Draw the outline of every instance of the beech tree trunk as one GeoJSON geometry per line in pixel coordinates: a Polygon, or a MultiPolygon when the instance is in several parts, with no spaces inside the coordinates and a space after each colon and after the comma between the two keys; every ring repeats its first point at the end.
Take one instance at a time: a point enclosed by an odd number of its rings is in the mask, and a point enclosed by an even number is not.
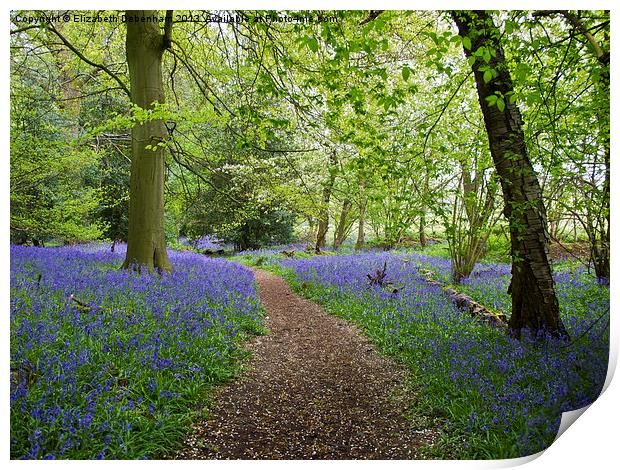
{"type": "MultiPolygon", "coordinates": [[[[167,131],[164,124],[160,119],[137,125],[132,130],[132,154],[130,188],[128,244],[123,268],[171,271],[172,267],[167,254],[166,248],[164,224],[164,147],[158,147],[154,150],[145,148],[164,142],[167,138],[167,131]]],[[[165,98],[162,77],[162,57],[168,38],[161,34],[159,23],[155,21],[127,22],[126,50],[130,81],[131,99],[134,104],[144,109],[151,108],[154,102],[163,103],[165,98]]],[[[158,15],[156,11],[141,10],[127,12],[127,17],[142,17],[148,20],[158,15]]]]}
{"type": "Polygon", "coordinates": [[[504,204],[504,214],[508,220],[510,229],[512,266],[512,277],[509,289],[512,299],[512,312],[509,324],[510,333],[519,339],[525,329],[535,334],[545,332],[557,337],[568,337],[567,333],[559,315],[559,307],[548,256],[548,234],[546,228],[546,215],[539,183],[526,151],[520,110],[509,98],[513,92],[513,85],[500,40],[500,32],[486,11],[453,11],[452,16],[462,37],[471,39],[471,48],[463,46],[466,57],[474,57],[473,68],[478,94],[488,136],[491,154],[502,185],[504,204]],[[503,109],[495,105],[490,105],[487,97],[504,97],[503,109]],[[486,70],[491,70],[491,76],[485,75],[486,70]],[[484,53],[474,55],[477,50],[484,53]]]}

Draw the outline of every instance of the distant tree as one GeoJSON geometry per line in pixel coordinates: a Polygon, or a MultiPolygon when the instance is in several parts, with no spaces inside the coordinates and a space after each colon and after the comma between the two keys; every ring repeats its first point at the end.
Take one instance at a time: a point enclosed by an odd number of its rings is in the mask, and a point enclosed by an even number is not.
{"type": "MultiPolygon", "coordinates": [[[[603,11],[598,13],[562,10],[542,10],[533,13],[533,18],[541,18],[558,16],[564,19],[571,32],[571,39],[579,37],[580,41],[570,41],[563,56],[571,56],[579,69],[589,70],[588,85],[594,85],[594,91],[591,96],[582,119],[592,122],[593,126],[587,126],[581,150],[582,157],[587,160],[593,169],[584,171],[572,171],[570,185],[575,185],[586,194],[579,198],[576,206],[566,202],[567,209],[578,219],[586,233],[589,244],[592,263],[598,278],[603,282],[609,282],[610,268],[610,125],[610,62],[608,26],[610,22],[609,11],[603,11]],[[581,42],[585,43],[581,50],[578,46],[581,42]],[[594,139],[594,145],[586,143],[594,139]],[[592,15],[596,20],[587,17],[592,15]],[[602,171],[597,170],[602,166],[602,171]]],[[[572,137],[576,132],[572,129],[572,137]]],[[[564,116],[553,117],[557,119],[564,116]]]]}
{"type": "Polygon", "coordinates": [[[228,236],[224,237],[224,241],[232,242],[237,250],[254,249],[274,245],[291,243],[294,239],[294,234],[293,229],[295,221],[295,215],[285,210],[273,208],[260,210],[254,213],[252,217],[246,217],[240,225],[228,236]]]}
{"type": "Polygon", "coordinates": [[[126,161],[124,156],[119,154],[120,152],[111,149],[102,154],[100,168],[100,195],[101,201],[96,211],[98,216],[105,224],[103,235],[110,240],[127,242],[128,230],[129,187],[130,175],[130,163],[126,161]]]}
{"type": "Polygon", "coordinates": [[[10,148],[10,237],[12,243],[42,245],[49,241],[64,243],[86,242],[101,237],[104,226],[96,219],[96,208],[100,201],[98,192],[90,177],[97,170],[98,156],[89,149],[80,149],[72,144],[74,114],[54,98],[65,89],[55,62],[47,63],[42,60],[30,65],[29,60],[36,46],[18,36],[12,36],[10,45],[15,46],[11,59],[10,148]]]}
{"type": "Polygon", "coordinates": [[[366,214],[367,198],[365,192],[365,179],[363,176],[359,176],[359,204],[358,202],[359,210],[358,227],[356,240],[355,247],[356,250],[360,250],[364,247],[365,241],[365,222],[366,214]]]}
{"type": "Polygon", "coordinates": [[[185,211],[186,220],[181,228],[183,234],[194,239],[206,234],[211,235],[223,242],[233,244],[236,250],[254,249],[275,244],[285,244],[293,241],[296,215],[287,209],[284,201],[271,197],[259,189],[245,173],[239,175],[222,171],[206,176],[209,185],[188,196],[185,211]]]}

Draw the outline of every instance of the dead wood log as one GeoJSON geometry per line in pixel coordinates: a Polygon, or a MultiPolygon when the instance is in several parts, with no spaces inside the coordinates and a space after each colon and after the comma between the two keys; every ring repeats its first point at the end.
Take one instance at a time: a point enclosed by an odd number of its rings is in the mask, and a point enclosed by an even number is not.
{"type": "Polygon", "coordinates": [[[443,284],[434,277],[434,272],[420,268],[416,268],[417,272],[422,276],[427,284],[440,287],[452,302],[459,308],[469,313],[472,317],[477,319],[492,326],[503,328],[507,327],[507,320],[506,315],[500,312],[496,312],[492,311],[483,305],[475,301],[469,296],[443,284]]]}

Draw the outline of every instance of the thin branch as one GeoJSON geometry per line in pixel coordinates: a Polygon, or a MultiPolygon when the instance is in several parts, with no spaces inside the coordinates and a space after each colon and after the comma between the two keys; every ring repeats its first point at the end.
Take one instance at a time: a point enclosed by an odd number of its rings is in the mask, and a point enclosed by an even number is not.
{"type": "Polygon", "coordinates": [[[46,25],[63,43],[63,44],[69,49],[83,61],[92,66],[101,70],[107,74],[118,83],[121,89],[126,93],[129,98],[131,98],[131,94],[129,89],[121,79],[107,67],[104,65],[95,63],[86,57],[72,44],[52,25],[54,24],[50,22],[50,23],[46,25]]]}
{"type": "Polygon", "coordinates": [[[359,23],[360,26],[364,25],[372,21],[377,18],[380,14],[384,12],[386,10],[370,10],[369,15],[368,17],[359,23]]]}
{"type": "Polygon", "coordinates": [[[577,30],[582,34],[593,48],[598,61],[605,66],[609,64],[609,53],[604,51],[599,43],[585,26],[581,20],[573,13],[567,10],[544,10],[533,13],[534,17],[550,16],[554,14],[558,14],[562,16],[577,30]]]}
{"type": "Polygon", "coordinates": [[[41,27],[42,26],[36,25],[29,25],[21,28],[18,28],[10,31],[10,33],[11,35],[16,34],[32,29],[37,29],[41,27]]]}
{"type": "MultiPolygon", "coordinates": [[[[220,189],[210,181],[202,176],[199,172],[195,171],[192,167],[182,161],[175,151],[171,145],[168,145],[168,149],[173,159],[176,163],[190,172],[196,176],[206,184],[218,193],[226,197],[232,201],[240,205],[244,204],[230,194],[220,189]]],[[[171,141],[178,150],[182,151],[178,143],[173,139],[171,141]]]]}
{"type": "Polygon", "coordinates": [[[433,131],[441,119],[455,97],[465,82],[471,75],[474,71],[471,71],[465,75],[463,79],[458,85],[441,110],[437,118],[428,131],[425,136],[423,147],[421,153],[423,156],[426,150],[428,141],[433,131]]]}

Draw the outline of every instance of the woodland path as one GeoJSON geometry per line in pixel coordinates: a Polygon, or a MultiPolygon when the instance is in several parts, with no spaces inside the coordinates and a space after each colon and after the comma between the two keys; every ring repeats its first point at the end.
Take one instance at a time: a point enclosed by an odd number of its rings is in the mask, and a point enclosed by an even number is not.
{"type": "Polygon", "coordinates": [[[414,459],[418,457],[417,448],[433,442],[433,430],[417,430],[405,418],[407,403],[404,396],[406,371],[387,358],[379,354],[367,338],[361,335],[357,328],[325,312],[320,306],[293,293],[285,281],[276,275],[254,269],[260,299],[268,314],[265,322],[270,334],[252,339],[245,346],[252,354],[247,370],[234,382],[219,388],[215,395],[209,419],[195,425],[193,435],[186,440],[183,450],[176,455],[175,459],[414,459]]]}

